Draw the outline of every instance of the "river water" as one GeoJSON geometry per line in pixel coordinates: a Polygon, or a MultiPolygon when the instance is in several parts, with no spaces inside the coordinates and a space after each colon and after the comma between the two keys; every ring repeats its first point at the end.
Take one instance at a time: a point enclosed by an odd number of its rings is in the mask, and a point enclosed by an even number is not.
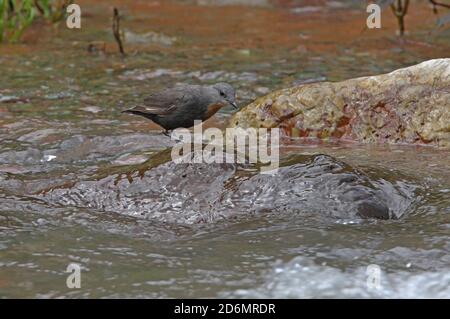
{"type": "MultiPolygon", "coordinates": [[[[68,30],[50,31],[40,24],[25,39],[25,44],[0,45],[0,297],[38,298],[189,297],[263,298],[366,297],[450,297],[450,151],[430,147],[398,145],[371,145],[331,142],[316,144],[299,140],[283,140],[279,177],[263,177],[250,168],[233,165],[178,166],[160,158],[160,152],[173,144],[146,120],[119,113],[122,109],[139,101],[147,92],[177,83],[198,83],[231,82],[237,89],[240,106],[272,90],[304,82],[335,80],[385,72],[435,57],[444,57],[448,49],[448,31],[429,37],[411,21],[415,37],[411,43],[398,43],[391,30],[384,30],[375,44],[359,33],[346,34],[360,24],[361,15],[356,7],[340,7],[331,17],[329,4],[302,11],[291,3],[277,6],[268,1],[253,1],[254,6],[221,6],[228,1],[198,5],[193,1],[166,2],[153,7],[139,1],[122,8],[130,31],[127,58],[119,57],[109,34],[108,2],[101,1],[88,9],[86,29],[75,34],[68,30]],[[71,262],[81,265],[81,289],[68,289],[66,269],[71,262]],[[389,219],[360,218],[361,209],[387,212],[389,219]],[[106,52],[87,52],[88,42],[105,40],[106,52]],[[330,39],[326,19],[335,19],[336,35],[330,39]],[[52,36],[35,39],[44,30],[52,36]],[[159,18],[155,11],[166,13],[166,19],[159,18]],[[208,19],[216,19],[217,26],[211,26],[208,19]],[[191,30],[182,27],[195,22],[191,30]],[[373,281],[374,270],[381,275],[373,281]],[[145,34],[150,30],[159,36],[145,34]]],[[[206,124],[224,128],[232,110],[225,109],[206,124]]],[[[415,15],[426,14],[422,7],[415,15]]]]}

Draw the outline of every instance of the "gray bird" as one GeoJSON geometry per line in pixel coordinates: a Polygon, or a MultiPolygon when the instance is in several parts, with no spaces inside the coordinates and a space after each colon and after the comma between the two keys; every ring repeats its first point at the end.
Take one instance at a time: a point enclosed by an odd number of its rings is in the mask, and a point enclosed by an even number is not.
{"type": "Polygon", "coordinates": [[[124,111],[122,113],[129,113],[142,116],[151,120],[165,129],[164,135],[168,135],[169,131],[179,128],[189,128],[193,126],[195,120],[205,121],[213,115],[224,106],[230,105],[237,109],[238,107],[235,101],[235,91],[233,87],[226,83],[216,83],[218,84],[204,86],[198,85],[182,85],[160,91],[153,94],[143,100],[143,104],[124,111]]]}

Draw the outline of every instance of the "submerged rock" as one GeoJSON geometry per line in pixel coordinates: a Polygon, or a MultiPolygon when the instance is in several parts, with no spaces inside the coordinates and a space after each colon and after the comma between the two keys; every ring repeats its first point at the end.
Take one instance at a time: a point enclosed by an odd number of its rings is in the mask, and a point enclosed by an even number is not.
{"type": "Polygon", "coordinates": [[[51,205],[70,207],[84,207],[98,211],[113,212],[125,215],[171,223],[191,224],[217,221],[221,219],[258,214],[270,214],[290,216],[303,216],[312,215],[325,218],[379,218],[384,219],[401,217],[410,206],[416,194],[414,189],[404,182],[400,184],[390,182],[384,178],[373,178],[356,169],[329,156],[323,155],[298,155],[284,159],[277,173],[272,175],[260,174],[257,166],[233,164],[177,164],[170,160],[170,152],[164,151],[153,156],[146,163],[109,169],[94,176],[89,180],[76,181],[37,192],[36,196],[51,205]]]}
{"type": "Polygon", "coordinates": [[[437,59],[382,75],[365,77],[335,83],[325,82],[302,85],[274,92],[256,100],[244,108],[231,119],[231,127],[280,127],[286,135],[294,137],[312,137],[321,139],[334,138],[366,142],[428,144],[450,148],[450,59],[437,59]]]}

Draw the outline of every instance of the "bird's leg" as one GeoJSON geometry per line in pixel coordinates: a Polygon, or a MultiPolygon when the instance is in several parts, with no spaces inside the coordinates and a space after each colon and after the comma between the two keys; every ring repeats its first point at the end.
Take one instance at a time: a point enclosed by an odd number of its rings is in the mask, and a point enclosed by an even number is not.
{"type": "MultiPolygon", "coordinates": [[[[168,137],[172,140],[171,133],[173,132],[170,130],[166,130],[162,132],[162,134],[168,137]]],[[[182,139],[172,139],[177,143],[183,142],[182,141],[182,139]]]]}

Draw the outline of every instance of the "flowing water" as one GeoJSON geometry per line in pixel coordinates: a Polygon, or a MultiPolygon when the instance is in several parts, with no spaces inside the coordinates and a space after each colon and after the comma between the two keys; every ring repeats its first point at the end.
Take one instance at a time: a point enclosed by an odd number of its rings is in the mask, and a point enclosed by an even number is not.
{"type": "MultiPolygon", "coordinates": [[[[295,7],[295,1],[276,5],[269,1],[240,1],[254,6],[223,6],[227,1],[208,2],[180,1],[153,7],[137,0],[126,7],[124,24],[129,26],[127,58],[117,56],[109,31],[108,3],[101,1],[89,8],[85,31],[60,30],[49,39],[35,39],[44,25],[30,31],[25,44],[0,46],[0,297],[78,298],[115,297],[236,297],[240,298],[365,297],[450,297],[450,151],[430,147],[347,144],[332,142],[315,145],[298,140],[284,140],[281,150],[281,168],[275,176],[262,175],[250,166],[229,164],[175,165],[164,150],[173,144],[146,120],[119,113],[122,109],[139,101],[147,92],[177,83],[212,83],[225,80],[237,87],[240,106],[274,89],[305,82],[341,79],[384,72],[448,53],[448,30],[429,38],[426,31],[415,30],[416,39],[408,44],[398,44],[388,29],[375,45],[358,32],[359,42],[345,31],[355,29],[361,16],[355,7],[339,7],[334,14],[335,38],[329,38],[330,31],[324,24],[334,6],[295,7]],[[81,289],[69,289],[66,285],[68,264],[81,264],[81,289]],[[91,49],[88,42],[105,40],[105,52],[91,49]],[[370,283],[373,269],[380,269],[380,285],[373,287],[370,283]],[[160,10],[166,14],[164,19],[154,12],[160,10]],[[209,19],[216,19],[217,26],[211,26],[209,19]]],[[[206,125],[224,127],[231,111],[225,109],[206,125]]]]}

